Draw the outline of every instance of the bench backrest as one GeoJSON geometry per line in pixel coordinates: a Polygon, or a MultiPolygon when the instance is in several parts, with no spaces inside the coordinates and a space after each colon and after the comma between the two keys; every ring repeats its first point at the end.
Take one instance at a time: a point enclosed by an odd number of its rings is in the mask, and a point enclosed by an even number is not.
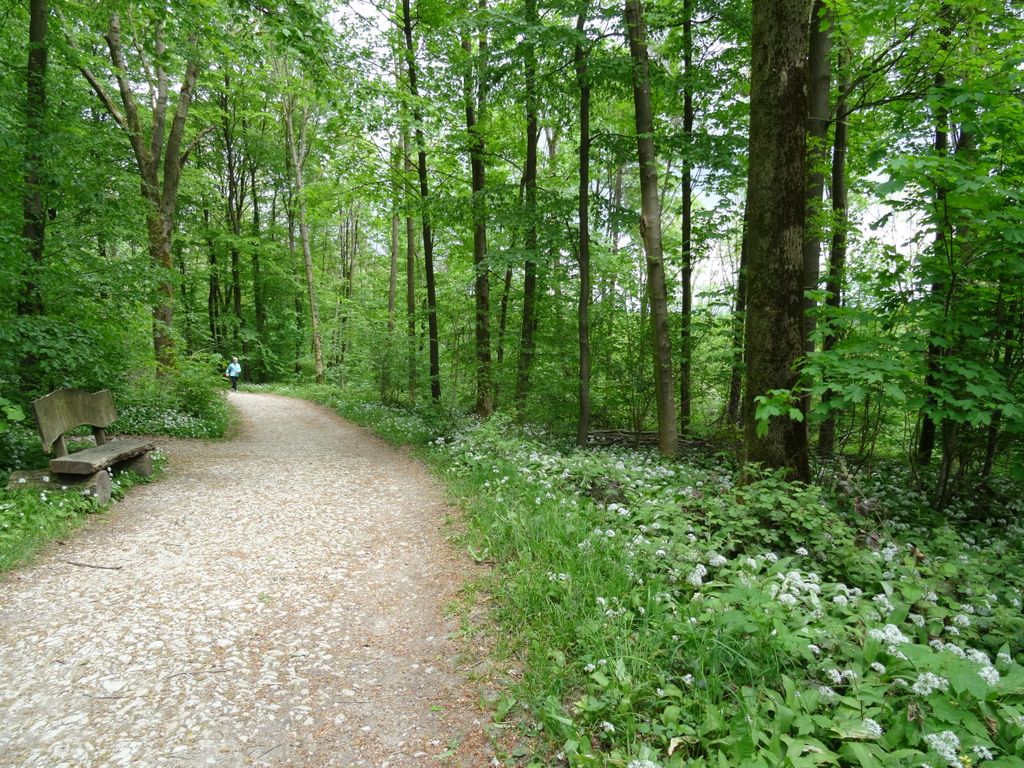
{"type": "Polygon", "coordinates": [[[103,430],[116,420],[117,413],[110,390],[105,390],[93,393],[77,389],[60,389],[32,402],[32,409],[45,451],[49,452],[56,442],[58,455],[67,455],[62,436],[67,431],[83,425],[92,425],[99,444],[105,443],[105,434],[103,430]]]}

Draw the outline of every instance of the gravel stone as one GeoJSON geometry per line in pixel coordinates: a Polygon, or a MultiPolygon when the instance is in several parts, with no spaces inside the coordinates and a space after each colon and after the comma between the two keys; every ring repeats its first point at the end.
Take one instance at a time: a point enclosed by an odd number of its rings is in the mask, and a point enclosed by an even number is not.
{"type": "Polygon", "coordinates": [[[0,765],[27,768],[149,766],[377,766],[487,766],[493,757],[476,691],[458,669],[456,657],[467,649],[454,635],[458,624],[443,611],[476,566],[453,550],[441,531],[450,510],[424,467],[322,407],[268,394],[239,393],[229,396],[241,422],[237,436],[222,442],[158,439],[169,460],[167,473],[153,485],[136,487],[107,514],[94,516],[69,541],[52,545],[34,564],[0,577],[0,765]]]}

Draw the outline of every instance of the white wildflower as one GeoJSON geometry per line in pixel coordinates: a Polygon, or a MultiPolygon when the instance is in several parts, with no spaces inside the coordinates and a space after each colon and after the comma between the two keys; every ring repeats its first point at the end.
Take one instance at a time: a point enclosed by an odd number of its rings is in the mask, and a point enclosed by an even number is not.
{"type": "Polygon", "coordinates": [[[982,745],[975,745],[972,750],[977,758],[980,760],[993,760],[995,756],[993,752],[988,748],[982,745]]]}
{"type": "Polygon", "coordinates": [[[881,663],[876,661],[877,662],[872,662],[870,666],[872,670],[881,675],[886,673],[886,669],[885,665],[881,663]]]}
{"type": "Polygon", "coordinates": [[[864,718],[863,723],[863,730],[867,738],[874,739],[880,738],[883,734],[883,729],[878,722],[870,718],[864,718]]]}
{"type": "Polygon", "coordinates": [[[931,749],[937,753],[951,768],[958,768],[961,764],[958,756],[960,745],[958,737],[951,731],[946,730],[938,733],[924,735],[924,739],[931,749]]]}
{"type": "Polygon", "coordinates": [[[892,624],[886,624],[883,629],[871,629],[868,634],[872,638],[884,643],[891,645],[895,645],[910,642],[909,638],[900,631],[899,628],[892,624]]]}
{"type": "Polygon", "coordinates": [[[687,577],[687,580],[692,586],[697,587],[701,586],[703,582],[703,577],[707,574],[707,570],[705,566],[701,564],[697,564],[687,577]]]}
{"type": "Polygon", "coordinates": [[[913,685],[912,690],[916,695],[927,696],[937,690],[942,691],[946,691],[948,687],[948,681],[944,678],[926,671],[921,673],[913,685]]]}

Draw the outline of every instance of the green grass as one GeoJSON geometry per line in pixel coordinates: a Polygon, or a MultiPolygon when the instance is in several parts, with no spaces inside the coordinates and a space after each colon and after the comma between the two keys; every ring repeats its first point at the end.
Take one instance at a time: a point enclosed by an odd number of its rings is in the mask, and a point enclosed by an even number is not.
{"type": "MultiPolygon", "coordinates": [[[[59,491],[26,488],[0,491],[0,573],[30,562],[43,549],[53,541],[67,537],[91,515],[104,513],[109,507],[99,506],[94,499],[82,495],[77,491],[59,491]]],[[[118,473],[112,481],[112,501],[120,500],[130,488],[159,479],[167,461],[157,450],[154,454],[154,470],[151,476],[145,477],[131,471],[118,473]]]]}
{"type": "Polygon", "coordinates": [[[64,538],[83,522],[86,516],[99,510],[94,501],[75,492],[41,492],[37,490],[18,490],[0,493],[0,572],[30,561],[33,556],[53,540],[64,538]]]}

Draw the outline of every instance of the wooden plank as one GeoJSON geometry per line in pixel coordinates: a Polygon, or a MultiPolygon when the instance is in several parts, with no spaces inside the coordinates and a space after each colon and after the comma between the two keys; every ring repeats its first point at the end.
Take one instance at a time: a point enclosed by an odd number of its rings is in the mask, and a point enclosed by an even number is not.
{"type": "Polygon", "coordinates": [[[55,472],[74,474],[89,474],[142,454],[155,448],[154,442],[144,439],[113,440],[105,444],[51,460],[50,467],[55,472]]]}
{"type": "Polygon", "coordinates": [[[111,497],[112,485],[110,476],[105,470],[83,475],[68,475],[58,474],[50,470],[36,470],[32,471],[17,471],[11,474],[7,487],[8,491],[28,488],[57,491],[74,490],[78,491],[83,495],[92,497],[101,505],[108,503],[111,497]]]}
{"type": "Polygon", "coordinates": [[[60,389],[32,402],[32,408],[36,423],[41,436],[44,449],[49,452],[54,442],[59,439],[64,432],[79,426],[88,424],[94,427],[106,428],[116,420],[117,414],[110,391],[106,390],[92,393],[77,389],[60,389]]]}

